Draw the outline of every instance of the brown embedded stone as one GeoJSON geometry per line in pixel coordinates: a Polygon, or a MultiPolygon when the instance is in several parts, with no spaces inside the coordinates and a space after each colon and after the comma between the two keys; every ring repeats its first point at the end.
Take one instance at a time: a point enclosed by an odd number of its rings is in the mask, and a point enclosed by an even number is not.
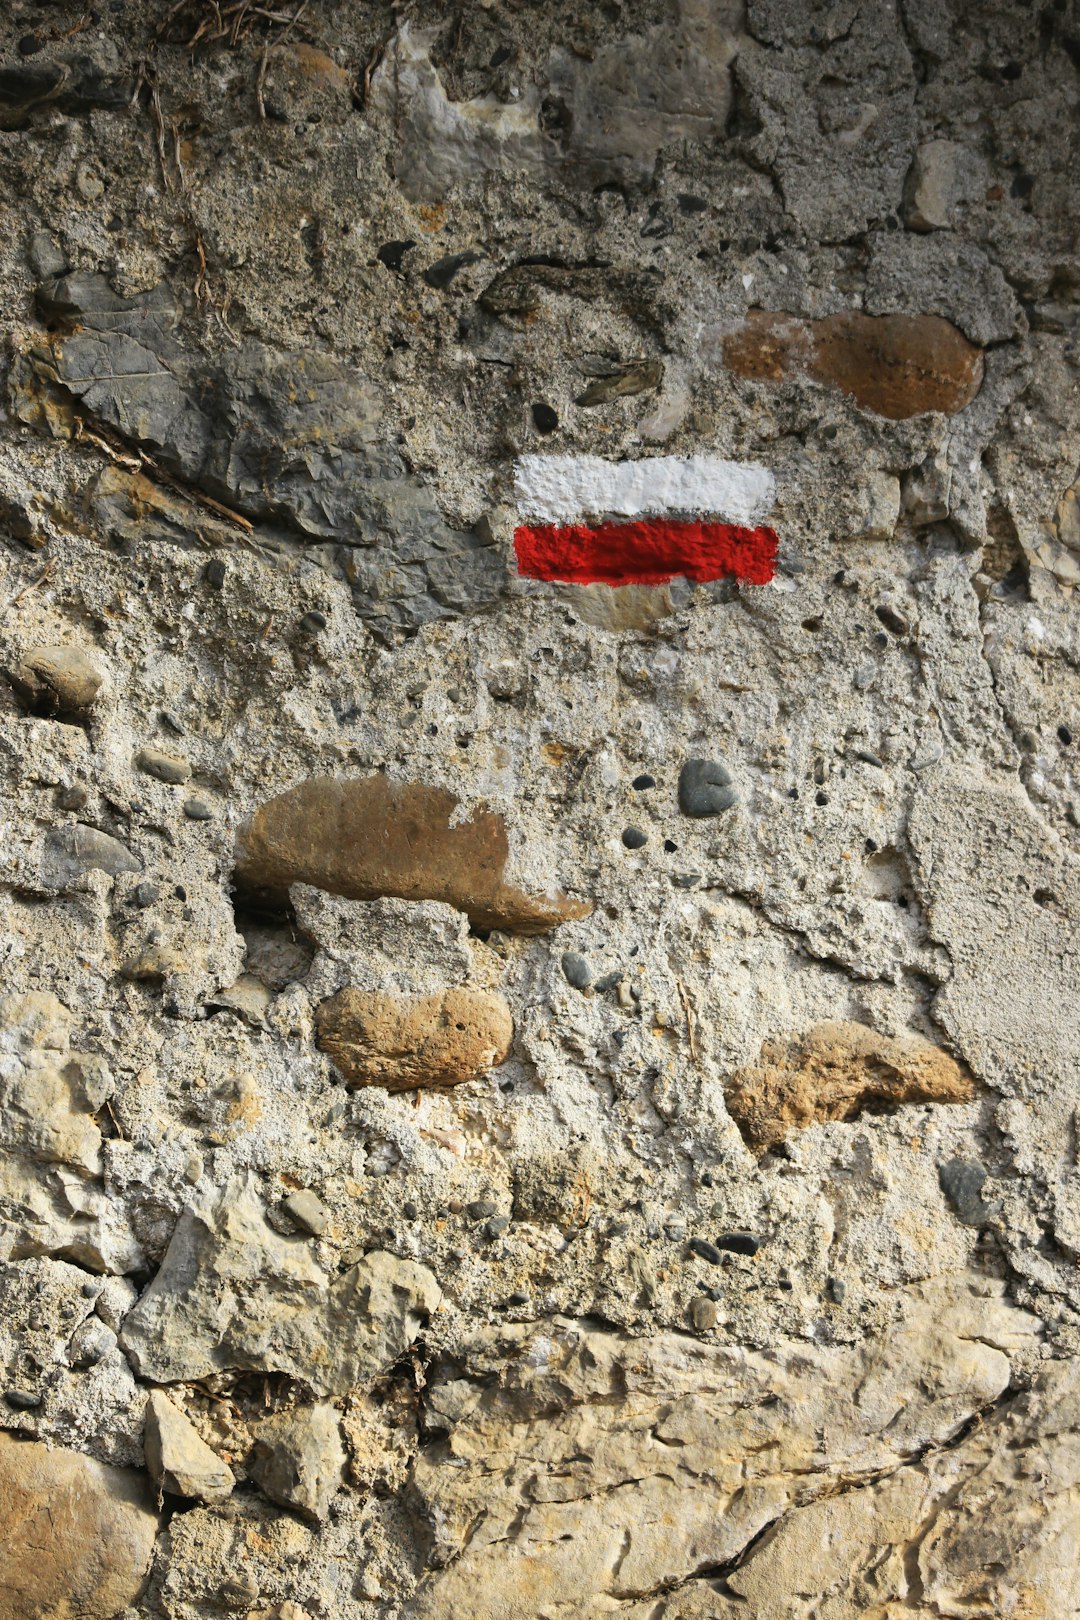
{"type": "Polygon", "coordinates": [[[16,689],[28,704],[43,713],[66,713],[81,715],[92,707],[104,682],[104,674],[92,656],[77,646],[60,645],[40,647],[27,654],[23,661],[11,671],[10,678],[16,689]]]}
{"type": "Polygon", "coordinates": [[[394,898],[441,901],[467,913],[475,928],[500,928],[522,933],[538,933],[589,913],[592,905],[574,900],[558,891],[532,896],[503,880],[509,849],[503,816],[480,808],[452,825],[460,801],[447,790],[415,783],[396,783],[381,774],[355,780],[311,778],[262,805],[239,832],[235,877],[243,889],[283,894],[291,883],[300,882],[354,899],[394,898]]]}
{"type": "Polygon", "coordinates": [[[158,1524],[145,1478],[140,1472],[107,1466],[73,1452],[0,1434],[0,1610],[3,1620],[43,1620],[47,1617],[70,1617],[74,1620],[110,1620],[138,1599],[149,1566],[158,1524]]]}
{"type": "Polygon", "coordinates": [[[973,1096],[973,1082],[967,1071],[943,1050],[916,1036],[893,1038],[854,1022],[823,1022],[792,1042],[765,1042],[759,1063],[737,1072],[727,1090],[727,1106],[749,1146],[764,1152],[792,1132],[818,1122],[851,1120],[863,1112],[885,1112],[906,1103],[965,1102],[973,1096]]]}
{"type": "Polygon", "coordinates": [[[856,311],[810,320],[781,312],[750,310],[742,327],[724,339],[724,363],[738,375],[757,381],[782,381],[801,376],[840,390],[866,410],[897,420],[932,411],[952,414],[969,404],[978,392],[983,376],[982,352],[945,319],[934,315],[870,316],[856,311]]]}
{"type": "Polygon", "coordinates": [[[461,987],[434,996],[416,997],[346,988],[321,1004],[316,1013],[319,1044],[352,1086],[380,1085],[391,1091],[456,1085],[475,1078],[506,1060],[513,1035],[512,1017],[503,997],[493,992],[461,987]]]}

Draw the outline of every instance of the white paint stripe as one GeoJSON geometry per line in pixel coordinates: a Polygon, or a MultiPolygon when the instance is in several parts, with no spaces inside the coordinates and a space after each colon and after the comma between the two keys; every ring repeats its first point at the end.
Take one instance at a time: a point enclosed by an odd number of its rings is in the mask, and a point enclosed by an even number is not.
{"type": "Polygon", "coordinates": [[[592,455],[534,455],[521,456],[515,466],[515,495],[523,517],[550,523],[575,521],[587,516],[712,515],[729,522],[750,525],[760,522],[774,504],[775,482],[772,472],[762,465],[733,462],[705,455],[652,457],[614,462],[592,455]]]}

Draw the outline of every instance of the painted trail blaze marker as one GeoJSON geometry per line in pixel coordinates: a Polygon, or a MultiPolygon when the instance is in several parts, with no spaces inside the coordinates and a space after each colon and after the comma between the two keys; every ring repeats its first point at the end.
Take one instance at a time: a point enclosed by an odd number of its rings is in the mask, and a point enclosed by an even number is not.
{"type": "Polygon", "coordinates": [[[752,584],[766,584],[775,573],[778,539],[774,529],[760,522],[774,504],[774,478],[767,468],[707,456],[653,457],[617,462],[590,456],[533,455],[520,458],[515,468],[515,494],[522,523],[515,529],[515,549],[520,573],[525,577],[558,582],[654,585],[681,575],[700,582],[729,576],[752,584]]]}

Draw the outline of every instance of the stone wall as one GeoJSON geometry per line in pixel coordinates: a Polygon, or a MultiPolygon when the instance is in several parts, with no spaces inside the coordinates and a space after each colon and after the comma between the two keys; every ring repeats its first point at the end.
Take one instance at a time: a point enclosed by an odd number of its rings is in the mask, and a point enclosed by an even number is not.
{"type": "Polygon", "coordinates": [[[1,268],[7,331],[0,395],[0,1620],[987,1620],[1080,1616],[1080,1175],[1077,1145],[1080,871],[1080,377],[1077,347],[1080,19],[1074,0],[353,0],[10,1],[0,21],[1,268]]]}

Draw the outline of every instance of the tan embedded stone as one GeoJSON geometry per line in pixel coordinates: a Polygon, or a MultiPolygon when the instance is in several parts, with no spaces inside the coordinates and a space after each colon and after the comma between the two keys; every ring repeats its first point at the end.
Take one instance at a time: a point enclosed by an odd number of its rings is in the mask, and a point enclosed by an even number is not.
{"type": "Polygon", "coordinates": [[[760,1152],[774,1146],[791,1132],[819,1122],[852,1120],[864,1111],[883,1112],[907,1103],[966,1102],[973,1096],[973,1081],[967,1070],[940,1048],[917,1036],[889,1037],[860,1024],[845,1021],[817,1024],[802,1038],[764,1043],[759,1062],[737,1072],[727,1090],[727,1106],[748,1144],[760,1152]]]}
{"type": "Polygon", "coordinates": [[[802,377],[843,391],[864,409],[897,421],[931,411],[953,414],[976,397],[983,378],[983,354],[950,321],[935,315],[870,316],[854,310],[810,321],[788,313],[750,309],[742,326],[723,341],[724,363],[737,374],[750,380],[780,382],[802,377]]]}
{"type": "Polygon", "coordinates": [[[531,895],[505,881],[509,847],[503,816],[480,808],[461,818],[457,796],[444,789],[416,783],[397,783],[379,774],[362,779],[310,778],[256,809],[239,833],[235,876],[243,889],[284,893],[290,884],[300,882],[354,899],[369,900],[385,897],[442,901],[468,914],[474,927],[536,934],[590,913],[592,907],[557,891],[531,895]]]}
{"type": "Polygon", "coordinates": [[[138,1471],[107,1466],[74,1452],[0,1434],[0,1615],[3,1620],[110,1620],[138,1599],[148,1570],[158,1524],[144,1476],[138,1471]]]}
{"type": "Polygon", "coordinates": [[[235,1482],[232,1471],[203,1439],[185,1414],[161,1390],[153,1390],[148,1399],[144,1437],[145,1458],[151,1476],[162,1490],[175,1495],[207,1501],[223,1500],[232,1492],[235,1482]]]}
{"type": "Polygon", "coordinates": [[[348,1082],[356,1086],[377,1085],[393,1091],[457,1085],[473,1079],[505,1061],[514,1034],[510,1010],[501,994],[461,986],[433,996],[408,996],[346,988],[320,1005],[316,1013],[319,1047],[329,1055],[348,1082]]]}
{"type": "Polygon", "coordinates": [[[35,708],[47,713],[85,714],[93,705],[104,683],[104,671],[90,654],[76,645],[41,646],[30,652],[11,672],[10,679],[24,700],[35,708]]]}

